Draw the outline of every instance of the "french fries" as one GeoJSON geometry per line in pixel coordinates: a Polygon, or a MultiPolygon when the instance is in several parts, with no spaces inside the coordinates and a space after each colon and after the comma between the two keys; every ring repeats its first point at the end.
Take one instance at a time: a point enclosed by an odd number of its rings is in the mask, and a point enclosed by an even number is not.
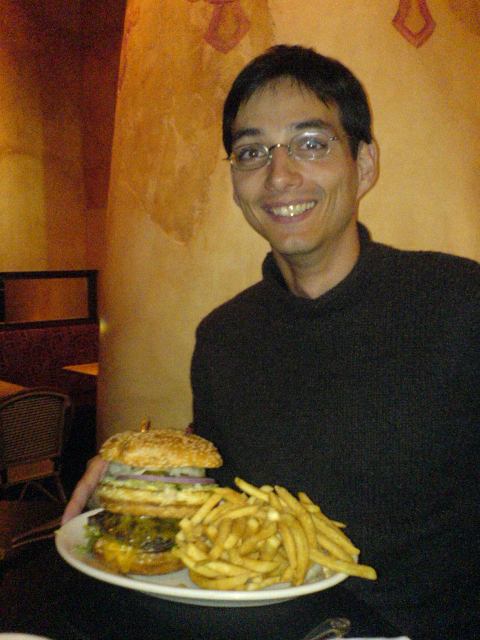
{"type": "Polygon", "coordinates": [[[185,564],[194,583],[204,589],[225,590],[255,590],[279,583],[303,584],[310,569],[316,564],[321,566],[326,576],[339,572],[372,580],[377,579],[374,568],[357,563],[359,551],[342,530],[345,525],[329,519],[305,493],[299,492],[298,498],[283,487],[266,485],[258,488],[239,477],[234,480],[240,492],[230,488],[215,488],[212,495],[192,517],[181,519],[174,552],[185,564]]]}

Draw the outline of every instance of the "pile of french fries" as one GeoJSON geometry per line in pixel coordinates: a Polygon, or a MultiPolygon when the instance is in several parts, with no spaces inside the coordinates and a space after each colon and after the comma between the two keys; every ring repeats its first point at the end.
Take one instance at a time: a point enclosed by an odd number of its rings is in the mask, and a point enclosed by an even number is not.
{"type": "Polygon", "coordinates": [[[330,520],[306,494],[300,491],[297,498],[284,487],[268,485],[257,487],[237,477],[235,482],[240,492],[230,488],[216,488],[209,498],[192,517],[181,519],[174,552],[189,570],[191,580],[201,588],[219,590],[255,590],[281,583],[289,583],[295,586],[303,584],[310,569],[316,564],[322,567],[324,577],[338,572],[373,580],[377,578],[373,567],[357,563],[359,552],[342,530],[343,524],[330,520]]]}

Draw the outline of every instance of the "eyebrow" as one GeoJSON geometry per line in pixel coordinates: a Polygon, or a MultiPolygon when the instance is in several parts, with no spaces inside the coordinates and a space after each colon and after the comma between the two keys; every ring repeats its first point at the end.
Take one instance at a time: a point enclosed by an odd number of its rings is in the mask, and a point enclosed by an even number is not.
{"type": "MultiPolygon", "coordinates": [[[[311,119],[294,123],[289,127],[295,131],[301,131],[309,129],[327,129],[331,130],[333,129],[331,124],[319,118],[311,119]]],[[[234,144],[240,139],[244,137],[254,137],[262,134],[262,130],[257,128],[250,127],[246,127],[237,130],[232,136],[232,144],[234,144]]]]}
{"type": "Polygon", "coordinates": [[[293,125],[294,130],[313,129],[331,129],[333,128],[331,124],[319,118],[298,122],[293,125]]]}
{"type": "Polygon", "coordinates": [[[232,144],[233,144],[239,140],[240,138],[253,136],[257,136],[261,134],[261,130],[256,128],[242,128],[233,133],[232,138],[232,144]]]}

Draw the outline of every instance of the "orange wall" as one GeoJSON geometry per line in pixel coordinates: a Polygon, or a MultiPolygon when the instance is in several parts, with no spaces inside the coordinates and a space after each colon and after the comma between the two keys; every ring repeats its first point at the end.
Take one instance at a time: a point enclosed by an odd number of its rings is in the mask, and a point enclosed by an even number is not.
{"type": "Polygon", "coordinates": [[[83,1],[44,0],[34,3],[0,0],[0,222],[0,271],[95,268],[100,266],[104,248],[103,227],[107,197],[116,82],[124,3],[83,1]]]}
{"type": "MultiPolygon", "coordinates": [[[[360,217],[371,229],[377,239],[405,248],[443,250],[480,260],[479,180],[480,134],[479,86],[480,68],[480,17],[477,4],[466,0],[428,0],[427,4],[436,23],[432,36],[418,49],[406,41],[391,24],[400,1],[379,2],[374,0],[349,2],[305,0],[299,12],[299,3],[288,0],[274,0],[277,40],[290,42],[299,38],[300,43],[314,46],[328,55],[338,57],[355,71],[367,87],[374,113],[374,130],[380,146],[381,179],[362,204],[360,217]]],[[[424,22],[415,10],[407,22],[414,31],[420,29],[424,22]]],[[[411,2],[413,9],[418,2],[411,2]]]]}
{"type": "Polygon", "coordinates": [[[85,265],[84,187],[82,174],[80,118],[78,100],[80,89],[78,47],[70,47],[67,41],[48,30],[17,2],[3,0],[0,4],[2,19],[0,25],[2,45],[0,53],[0,214],[2,222],[2,244],[0,262],[1,270],[15,270],[73,268],[85,265]]]}

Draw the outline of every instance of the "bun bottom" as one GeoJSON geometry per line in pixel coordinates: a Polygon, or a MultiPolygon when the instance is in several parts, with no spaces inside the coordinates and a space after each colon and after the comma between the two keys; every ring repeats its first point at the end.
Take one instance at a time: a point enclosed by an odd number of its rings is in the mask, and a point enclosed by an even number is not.
{"type": "Polygon", "coordinates": [[[157,575],[169,573],[177,571],[184,567],[182,561],[172,554],[172,550],[155,553],[151,553],[143,552],[131,546],[102,535],[94,544],[93,551],[95,555],[105,567],[114,572],[124,574],[129,573],[141,575],[157,575]]]}

